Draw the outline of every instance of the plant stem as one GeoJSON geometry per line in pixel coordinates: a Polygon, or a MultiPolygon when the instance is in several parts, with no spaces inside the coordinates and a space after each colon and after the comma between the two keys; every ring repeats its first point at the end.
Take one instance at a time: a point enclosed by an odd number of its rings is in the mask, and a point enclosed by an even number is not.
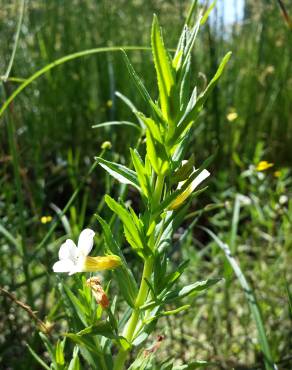
{"type": "MultiPolygon", "coordinates": [[[[125,327],[123,335],[127,340],[130,344],[133,339],[139,318],[140,314],[140,308],[144,303],[147,297],[148,290],[148,286],[146,282],[147,278],[149,281],[152,271],[153,263],[153,259],[154,258],[150,257],[145,261],[144,266],[143,273],[139,290],[136,300],[134,309],[125,327]]],[[[118,354],[115,361],[114,370],[119,370],[123,369],[128,353],[130,349],[125,350],[121,349],[118,354]]]]}
{"type": "MultiPolygon", "coordinates": [[[[147,298],[148,290],[147,280],[150,280],[152,272],[153,266],[154,261],[152,255],[145,260],[139,291],[136,298],[135,307],[124,329],[123,336],[131,345],[140,315],[140,308],[145,302],[147,298]]],[[[158,175],[156,180],[154,193],[152,201],[153,205],[157,205],[160,201],[164,184],[164,175],[158,175]]],[[[122,370],[124,367],[124,365],[131,347],[126,350],[122,349],[121,348],[116,358],[114,366],[114,370],[122,370]]],[[[154,245],[154,231],[148,241],[150,248],[153,249],[154,245]]]]}

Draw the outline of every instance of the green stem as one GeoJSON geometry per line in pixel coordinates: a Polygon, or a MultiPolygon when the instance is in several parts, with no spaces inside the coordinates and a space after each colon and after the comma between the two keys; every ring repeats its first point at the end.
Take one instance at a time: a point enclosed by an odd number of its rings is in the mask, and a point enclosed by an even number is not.
{"type": "MultiPolygon", "coordinates": [[[[153,268],[153,256],[146,258],[144,265],[142,277],[140,286],[136,300],[134,309],[124,329],[123,335],[130,344],[131,344],[135,336],[135,333],[140,316],[140,307],[143,306],[147,298],[148,290],[147,280],[150,280],[153,268]]],[[[152,201],[153,205],[159,203],[161,199],[164,182],[164,175],[158,175],[156,180],[154,193],[152,201]]],[[[124,365],[131,347],[126,350],[122,349],[121,348],[115,360],[114,370],[122,370],[124,367],[124,365]]],[[[148,241],[150,248],[154,248],[154,231],[148,241]]]]}
{"type": "Polygon", "coordinates": [[[160,174],[157,177],[156,181],[154,194],[153,199],[153,203],[154,207],[158,207],[157,206],[160,202],[163,188],[164,184],[164,176],[160,174]]]}
{"type": "MultiPolygon", "coordinates": [[[[147,297],[148,290],[148,286],[145,280],[149,280],[151,276],[153,265],[153,261],[152,256],[145,261],[141,283],[135,304],[135,307],[125,327],[123,335],[127,340],[130,344],[132,342],[140,315],[140,308],[144,303],[147,297]]],[[[126,350],[121,349],[118,354],[115,361],[114,370],[119,370],[123,369],[130,348],[126,350]]]]}

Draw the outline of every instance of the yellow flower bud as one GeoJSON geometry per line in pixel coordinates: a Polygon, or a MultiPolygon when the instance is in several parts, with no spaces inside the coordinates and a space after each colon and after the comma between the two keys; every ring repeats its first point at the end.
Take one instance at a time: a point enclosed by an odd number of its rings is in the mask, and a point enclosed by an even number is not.
{"type": "Polygon", "coordinates": [[[112,145],[110,141],[106,141],[102,143],[101,148],[101,149],[105,150],[106,149],[111,149],[112,147],[112,145]]]}

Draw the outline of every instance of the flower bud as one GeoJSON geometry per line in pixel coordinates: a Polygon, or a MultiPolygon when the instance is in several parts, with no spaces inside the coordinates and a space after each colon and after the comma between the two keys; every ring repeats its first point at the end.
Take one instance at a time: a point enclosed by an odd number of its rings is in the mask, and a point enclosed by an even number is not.
{"type": "Polygon", "coordinates": [[[104,141],[101,145],[101,149],[106,150],[108,149],[109,151],[112,147],[112,145],[110,141],[104,141]]]}

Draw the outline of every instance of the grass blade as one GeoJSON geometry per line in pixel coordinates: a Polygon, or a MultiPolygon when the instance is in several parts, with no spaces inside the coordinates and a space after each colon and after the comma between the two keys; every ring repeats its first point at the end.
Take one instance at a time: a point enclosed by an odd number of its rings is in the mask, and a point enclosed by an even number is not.
{"type": "Polygon", "coordinates": [[[52,69],[69,61],[83,57],[94,54],[110,52],[120,52],[121,49],[130,51],[131,50],[135,51],[139,50],[141,51],[146,50],[144,51],[152,50],[148,47],[130,46],[117,46],[113,47],[104,47],[89,49],[82,51],[70,54],[60,58],[48,64],[44,67],[39,70],[26,79],[7,99],[2,106],[0,110],[0,118],[8,107],[9,105],[20,93],[23,90],[28,86],[34,81],[52,69]]]}
{"type": "Polygon", "coordinates": [[[273,357],[271,352],[266,334],[260,309],[255,296],[244,275],[238,263],[234,257],[231,253],[229,246],[221,241],[212,231],[204,227],[200,227],[208,233],[225,254],[226,257],[239,281],[246,296],[253,318],[256,324],[258,335],[259,344],[264,356],[264,361],[266,370],[276,370],[277,368],[273,360],[273,357]]]}

